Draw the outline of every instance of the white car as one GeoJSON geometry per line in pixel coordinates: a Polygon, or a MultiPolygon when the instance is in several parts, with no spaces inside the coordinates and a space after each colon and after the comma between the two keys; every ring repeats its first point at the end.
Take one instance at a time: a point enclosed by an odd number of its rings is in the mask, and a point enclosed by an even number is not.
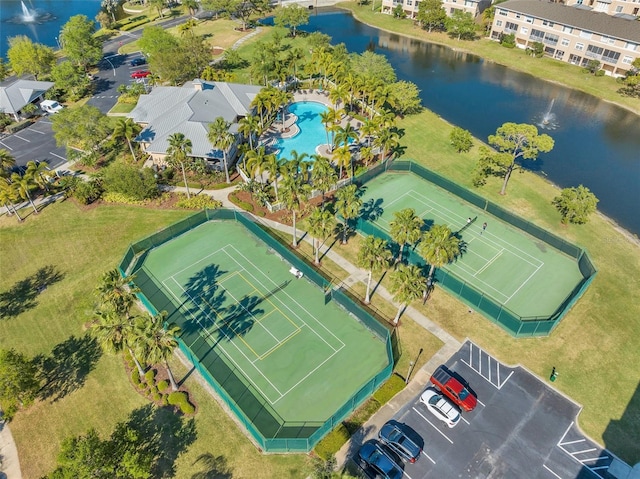
{"type": "Polygon", "coordinates": [[[461,416],[461,412],[459,408],[445,396],[438,391],[432,388],[427,388],[420,397],[420,402],[422,402],[432,414],[445,423],[449,428],[453,428],[460,420],[461,416]]]}
{"type": "Polygon", "coordinates": [[[44,111],[51,114],[56,113],[64,108],[63,105],[59,104],[57,101],[53,100],[43,100],[40,104],[40,108],[44,111]]]}

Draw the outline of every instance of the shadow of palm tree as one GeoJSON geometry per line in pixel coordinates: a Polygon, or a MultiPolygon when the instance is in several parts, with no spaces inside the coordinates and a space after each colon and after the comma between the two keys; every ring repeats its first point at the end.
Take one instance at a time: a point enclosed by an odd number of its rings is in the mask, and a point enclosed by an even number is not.
{"type": "Polygon", "coordinates": [[[206,453],[201,455],[194,461],[193,465],[199,464],[203,466],[203,470],[196,473],[191,476],[191,479],[231,479],[233,476],[228,467],[226,458],[222,455],[216,456],[210,453],[206,453]]]}
{"type": "Polygon", "coordinates": [[[363,203],[360,212],[360,218],[364,221],[375,221],[384,214],[384,209],[382,208],[383,198],[374,199],[372,198],[363,203]]]}
{"type": "Polygon", "coordinates": [[[15,317],[24,312],[34,307],[38,304],[36,300],[37,296],[45,290],[48,286],[60,281],[64,278],[64,273],[60,272],[54,265],[48,265],[39,269],[32,275],[15,283],[8,291],[0,292],[0,319],[15,317]]]}
{"type": "Polygon", "coordinates": [[[151,477],[158,478],[169,478],[175,476],[175,461],[197,438],[196,424],[193,418],[187,420],[183,417],[174,413],[170,408],[157,408],[152,405],[146,405],[131,412],[125,422],[119,423],[111,437],[112,441],[117,444],[118,438],[131,433],[137,434],[140,439],[137,451],[149,454],[154,458],[151,467],[151,477]]]}
{"type": "Polygon", "coordinates": [[[61,399],[83,386],[89,373],[93,370],[102,355],[102,351],[95,338],[86,335],[79,337],[72,336],[63,342],[55,346],[49,356],[38,356],[33,360],[39,366],[39,373],[45,383],[39,392],[39,398],[54,401],[61,399]]]}

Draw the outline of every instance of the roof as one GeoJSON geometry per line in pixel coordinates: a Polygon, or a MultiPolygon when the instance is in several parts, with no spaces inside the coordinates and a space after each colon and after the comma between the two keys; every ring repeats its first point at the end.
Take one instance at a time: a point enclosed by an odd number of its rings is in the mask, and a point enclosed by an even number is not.
{"type": "Polygon", "coordinates": [[[192,143],[192,157],[215,157],[215,151],[207,137],[209,124],[219,117],[223,117],[226,121],[231,123],[230,131],[234,133],[238,131],[237,118],[246,116],[251,109],[250,105],[256,95],[263,87],[257,86],[195,80],[180,87],[155,87],[150,94],[141,96],[136,107],[128,114],[135,122],[147,125],[135,140],[147,143],[146,152],[164,154],[169,146],[168,137],[174,133],[183,133],[192,143]]]}
{"type": "Polygon", "coordinates": [[[503,3],[496,5],[496,9],[504,9],[520,13],[574,27],[626,41],[630,41],[640,43],[640,21],[609,15],[602,12],[597,12],[577,7],[537,0],[509,0],[503,3]]]}
{"type": "Polygon", "coordinates": [[[17,113],[25,106],[35,100],[47,91],[54,86],[54,82],[27,80],[17,80],[17,81],[5,87],[0,87],[0,112],[11,114],[17,113]]]}

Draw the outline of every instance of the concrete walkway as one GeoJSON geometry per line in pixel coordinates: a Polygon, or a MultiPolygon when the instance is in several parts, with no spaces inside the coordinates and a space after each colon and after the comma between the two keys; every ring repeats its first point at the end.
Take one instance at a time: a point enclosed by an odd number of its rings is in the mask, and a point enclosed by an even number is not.
{"type": "Polygon", "coordinates": [[[0,479],[22,479],[22,478],[17,449],[9,428],[3,420],[0,420],[0,479]]]}

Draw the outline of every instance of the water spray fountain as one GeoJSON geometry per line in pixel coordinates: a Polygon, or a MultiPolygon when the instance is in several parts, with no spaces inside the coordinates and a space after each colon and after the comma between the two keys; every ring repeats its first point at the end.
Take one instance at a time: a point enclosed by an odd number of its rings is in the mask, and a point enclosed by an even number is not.
{"type": "Polygon", "coordinates": [[[36,21],[37,19],[37,14],[35,10],[31,11],[26,5],[23,0],[21,3],[22,13],[21,18],[24,23],[32,23],[36,21]]]}
{"type": "Polygon", "coordinates": [[[555,115],[552,111],[554,104],[555,98],[551,100],[551,101],[546,111],[541,118],[537,123],[538,126],[543,129],[553,130],[557,128],[558,126],[555,115]]]}

